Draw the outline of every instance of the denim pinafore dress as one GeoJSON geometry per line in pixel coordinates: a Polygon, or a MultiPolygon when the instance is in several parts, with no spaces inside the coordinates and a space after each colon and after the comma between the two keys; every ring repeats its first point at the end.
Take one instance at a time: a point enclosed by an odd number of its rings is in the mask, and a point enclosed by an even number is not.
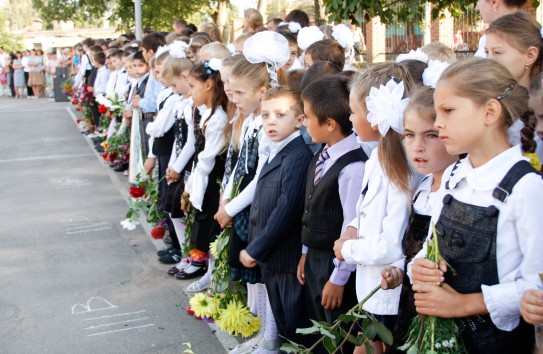
{"type": "MultiPolygon", "coordinates": [[[[439,248],[441,255],[456,271],[457,275],[453,276],[452,272],[445,273],[445,282],[458,292],[464,294],[481,293],[481,285],[491,286],[499,283],[496,254],[496,244],[499,210],[493,205],[486,207],[476,206],[458,201],[450,193],[444,197],[442,211],[436,226],[439,248]]],[[[490,315],[475,315],[458,319],[462,339],[469,353],[490,353],[494,354],[519,353],[531,353],[534,341],[534,328],[525,323],[522,319],[518,327],[511,332],[499,330],[491,320],[490,315]]],[[[525,175],[533,172],[538,173],[525,161],[518,161],[508,172],[493,192],[493,197],[504,204],[518,181],[525,175]]],[[[448,180],[446,184],[446,190],[454,189],[457,185],[451,186],[448,180]]],[[[459,164],[458,163],[454,166],[451,177],[459,164]]]]}

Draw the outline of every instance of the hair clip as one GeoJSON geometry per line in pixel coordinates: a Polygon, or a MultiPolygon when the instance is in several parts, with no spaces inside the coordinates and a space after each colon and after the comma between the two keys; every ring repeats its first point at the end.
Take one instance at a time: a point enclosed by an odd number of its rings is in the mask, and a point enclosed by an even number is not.
{"type": "Polygon", "coordinates": [[[387,75],[388,78],[392,80],[397,84],[398,84],[403,81],[402,80],[402,79],[399,78],[391,75],[387,75]]]}
{"type": "Polygon", "coordinates": [[[506,97],[511,93],[515,86],[516,85],[512,84],[509,86],[497,97],[498,101],[500,101],[506,97]]]}

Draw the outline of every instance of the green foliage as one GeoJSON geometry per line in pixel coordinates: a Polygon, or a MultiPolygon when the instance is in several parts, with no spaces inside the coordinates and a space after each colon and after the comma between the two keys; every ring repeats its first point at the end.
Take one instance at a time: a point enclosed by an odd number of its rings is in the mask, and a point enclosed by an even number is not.
{"type": "Polygon", "coordinates": [[[378,286],[360,302],[352,308],[345,314],[341,314],[333,324],[311,320],[313,326],[308,328],[297,329],[297,333],[304,334],[320,334],[323,336],[309,348],[291,341],[289,341],[281,347],[281,351],[289,353],[312,353],[321,343],[329,353],[339,353],[344,344],[348,341],[358,346],[365,345],[367,354],[372,354],[373,350],[368,341],[380,339],[388,345],[392,344],[392,335],[390,331],[372,315],[363,310],[364,303],[374,295],[381,287],[378,286]],[[354,329],[357,324],[361,329],[360,334],[355,334],[354,329]],[[350,325],[348,331],[342,325],[350,325]]]}
{"type": "MultiPolygon", "coordinates": [[[[9,52],[21,50],[23,49],[23,45],[20,36],[15,35],[7,30],[0,26],[0,47],[4,48],[5,52],[9,53],[9,52]]],[[[8,16],[4,10],[0,10],[0,24],[6,23],[8,16]]]]}
{"type": "MultiPolygon", "coordinates": [[[[414,22],[422,23],[425,12],[425,4],[428,2],[433,5],[432,12],[432,20],[443,16],[445,10],[449,10],[453,17],[457,17],[468,8],[476,5],[477,0],[461,0],[457,1],[449,0],[432,0],[428,1],[412,0],[361,0],[357,1],[337,0],[323,0],[327,12],[330,16],[330,22],[339,22],[349,20],[357,24],[367,21],[374,17],[379,17],[383,23],[387,24],[395,22],[401,22],[405,23],[414,22]]],[[[532,0],[532,5],[536,8],[540,5],[540,0],[532,0]]]]}
{"type": "Polygon", "coordinates": [[[49,22],[54,20],[61,21],[71,20],[77,23],[80,22],[92,22],[101,19],[107,10],[113,6],[115,2],[114,0],[32,0],[33,8],[38,11],[42,20],[49,22]]]}

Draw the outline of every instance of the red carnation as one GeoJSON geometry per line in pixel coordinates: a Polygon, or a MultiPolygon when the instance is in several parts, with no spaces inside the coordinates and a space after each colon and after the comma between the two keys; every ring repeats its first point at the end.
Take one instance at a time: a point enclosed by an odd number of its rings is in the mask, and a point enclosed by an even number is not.
{"type": "Polygon", "coordinates": [[[73,99],[72,102],[73,105],[77,105],[79,103],[78,99],[73,99]]]}
{"type": "Polygon", "coordinates": [[[107,113],[108,109],[107,108],[105,105],[100,105],[98,109],[98,110],[100,114],[104,114],[107,113]]]}
{"type": "Polygon", "coordinates": [[[132,187],[130,187],[130,195],[134,198],[140,198],[144,196],[145,194],[145,188],[134,186],[132,187]]]}
{"type": "Polygon", "coordinates": [[[106,152],[102,154],[102,156],[105,161],[109,161],[109,159],[108,152],[107,154],[106,152]]]}
{"type": "Polygon", "coordinates": [[[117,153],[113,152],[114,153],[110,153],[109,156],[109,160],[113,162],[114,161],[115,161],[117,157],[117,153]]]}
{"type": "Polygon", "coordinates": [[[151,237],[158,240],[163,238],[165,234],[165,232],[164,228],[160,227],[156,227],[151,230],[151,237]]]}
{"type": "Polygon", "coordinates": [[[78,125],[81,121],[81,119],[77,119],[76,122],[78,125]]]}
{"type": "Polygon", "coordinates": [[[191,315],[189,316],[194,316],[194,311],[192,311],[191,306],[187,306],[186,309],[187,314],[191,315]]]}

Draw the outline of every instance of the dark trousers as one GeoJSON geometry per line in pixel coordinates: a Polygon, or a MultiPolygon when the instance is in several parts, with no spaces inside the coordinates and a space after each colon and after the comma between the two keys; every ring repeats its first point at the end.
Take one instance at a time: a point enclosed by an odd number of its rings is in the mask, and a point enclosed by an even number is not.
{"type": "MultiPolygon", "coordinates": [[[[304,271],[305,277],[306,299],[306,306],[309,317],[314,320],[332,323],[338,318],[340,314],[344,314],[358,303],[356,295],[356,278],[355,273],[352,273],[344,289],[342,305],[340,308],[333,310],[326,310],[322,305],[322,292],[332,273],[335,267],[333,260],[335,257],[333,251],[323,251],[310,248],[307,253],[304,271]]],[[[354,349],[354,345],[347,341],[342,348],[342,352],[347,353],[352,353],[354,349]]],[[[314,353],[327,353],[327,351],[321,344],[314,353]]],[[[320,335],[314,337],[314,342],[320,338],[320,335]]],[[[344,328],[349,330],[350,325],[344,328]]]]}
{"type": "MultiPolygon", "coordinates": [[[[161,207],[164,208],[164,201],[166,197],[168,188],[167,182],[165,178],[167,168],[169,163],[170,155],[157,155],[158,170],[159,186],[159,196],[161,203],[161,207]]],[[[166,219],[168,228],[172,242],[172,247],[177,249],[181,249],[179,240],[174,227],[171,221],[169,214],[166,214],[166,219]]],[[[182,237],[184,235],[179,235],[182,237]]]]}
{"type": "Polygon", "coordinates": [[[16,94],[15,90],[14,81],[14,75],[13,71],[10,71],[8,74],[9,87],[11,92],[11,94],[14,98],[16,94]]]}
{"type": "Polygon", "coordinates": [[[24,74],[25,84],[27,88],[27,93],[29,97],[32,96],[33,96],[33,91],[31,87],[29,85],[28,87],[29,76],[29,72],[26,72],[25,70],[24,74]]]}
{"type": "Polygon", "coordinates": [[[283,273],[262,269],[262,273],[267,291],[272,311],[276,322],[279,335],[284,338],[288,339],[300,344],[311,345],[311,341],[309,336],[299,334],[295,333],[297,328],[305,328],[310,327],[310,322],[306,311],[305,300],[306,302],[304,288],[298,281],[295,274],[283,273]]]}
{"type": "Polygon", "coordinates": [[[149,149],[149,139],[150,137],[148,133],[147,135],[146,129],[147,125],[154,120],[151,118],[143,118],[140,122],[140,135],[142,143],[142,155],[146,157],[148,155],[149,149]]]}

